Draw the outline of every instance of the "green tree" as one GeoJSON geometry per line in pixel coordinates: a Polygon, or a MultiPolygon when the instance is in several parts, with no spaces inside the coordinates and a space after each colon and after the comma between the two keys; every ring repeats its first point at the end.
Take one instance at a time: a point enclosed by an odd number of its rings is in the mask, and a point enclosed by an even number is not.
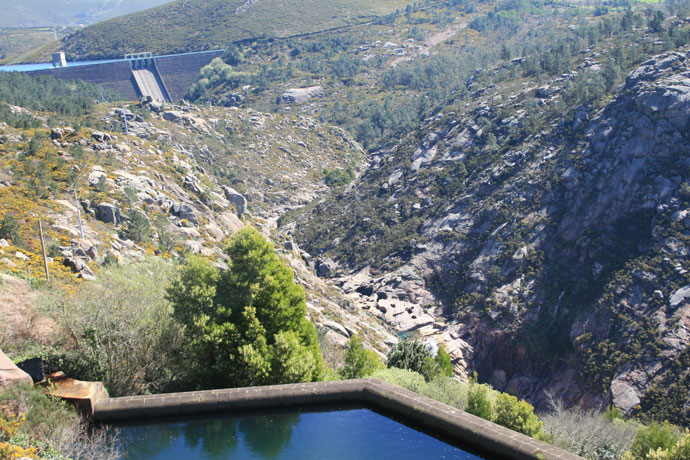
{"type": "Polygon", "coordinates": [[[454,367],[449,356],[444,347],[440,344],[437,354],[434,359],[434,360],[438,367],[440,375],[444,377],[448,377],[452,376],[454,367]]]}
{"type": "Polygon", "coordinates": [[[440,369],[432,356],[430,349],[424,344],[417,340],[411,340],[406,337],[391,348],[387,357],[387,367],[394,367],[411,370],[419,373],[424,376],[426,381],[430,381],[437,377],[440,373],[440,369]]]}
{"type": "Polygon", "coordinates": [[[469,413],[490,421],[493,420],[493,411],[490,399],[489,398],[489,391],[486,386],[478,383],[476,371],[472,377],[471,377],[468,391],[467,404],[465,411],[469,413]]]}
{"type": "Polygon", "coordinates": [[[514,396],[505,393],[501,393],[496,396],[494,411],[494,422],[498,424],[531,437],[542,439],[546,436],[543,431],[543,424],[534,413],[534,407],[524,400],[519,400],[514,396]]]}
{"type": "Polygon", "coordinates": [[[663,32],[665,30],[663,26],[663,21],[664,23],[665,16],[663,12],[658,9],[649,20],[648,25],[652,32],[659,33],[663,32]]]}
{"type": "Polygon", "coordinates": [[[132,208],[127,215],[127,219],[124,231],[124,236],[132,241],[137,242],[147,241],[150,237],[151,233],[151,226],[146,216],[142,213],[132,208]]]}
{"type": "Polygon", "coordinates": [[[653,423],[640,429],[631,443],[629,451],[634,459],[647,459],[650,453],[659,450],[671,450],[678,442],[681,438],[681,434],[676,427],[667,422],[662,423],[654,422],[653,423]]]}
{"type": "Polygon", "coordinates": [[[257,230],[247,227],[234,234],[225,250],[230,259],[229,269],[221,273],[206,260],[198,257],[191,257],[180,270],[178,277],[168,289],[168,299],[172,302],[176,319],[183,324],[197,357],[198,373],[201,387],[238,386],[316,381],[324,377],[325,367],[320,351],[315,326],[306,319],[306,306],[304,289],[294,283],[292,271],[280,261],[271,244],[262,237],[257,230]]]}
{"type": "Polygon", "coordinates": [[[364,348],[360,336],[354,335],[349,340],[344,360],[344,365],[339,373],[342,378],[347,379],[352,379],[366,377],[371,375],[376,371],[384,367],[383,364],[375,352],[364,348]]]}

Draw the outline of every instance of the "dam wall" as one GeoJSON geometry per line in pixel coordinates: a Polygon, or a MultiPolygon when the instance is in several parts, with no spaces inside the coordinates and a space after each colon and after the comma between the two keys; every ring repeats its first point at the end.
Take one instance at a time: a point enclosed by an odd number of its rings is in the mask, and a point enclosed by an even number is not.
{"type": "Polygon", "coordinates": [[[156,56],[152,58],[152,64],[147,67],[153,75],[147,75],[142,79],[140,74],[138,81],[133,72],[133,64],[137,60],[125,59],[114,61],[83,63],[59,67],[27,71],[27,73],[38,75],[49,75],[59,79],[70,80],[81,80],[100,85],[113,91],[125,99],[130,100],[136,100],[143,96],[155,94],[162,96],[164,100],[175,101],[182,100],[191,86],[196,80],[202,67],[206,66],[215,58],[223,55],[223,50],[210,51],[166,56],[156,56]]]}
{"type": "Polygon", "coordinates": [[[167,89],[172,100],[176,101],[184,98],[192,84],[194,83],[199,75],[201,68],[207,65],[216,57],[220,57],[224,54],[224,50],[217,50],[208,52],[165,56],[161,56],[154,59],[156,67],[167,89]]]}
{"type": "Polygon", "coordinates": [[[32,71],[27,73],[34,75],[49,75],[59,79],[68,80],[81,80],[100,85],[113,91],[125,99],[130,100],[136,100],[139,98],[129,62],[123,61],[84,65],[72,67],[63,67],[32,71]]]}

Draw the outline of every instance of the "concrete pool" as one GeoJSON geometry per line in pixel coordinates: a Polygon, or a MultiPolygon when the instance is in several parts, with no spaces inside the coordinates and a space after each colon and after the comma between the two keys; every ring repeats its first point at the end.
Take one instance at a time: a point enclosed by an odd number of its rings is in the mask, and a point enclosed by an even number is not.
{"type": "Polygon", "coordinates": [[[434,459],[478,460],[482,458],[369,409],[352,407],[343,407],[314,411],[283,410],[253,413],[187,417],[116,425],[120,432],[120,442],[125,460],[230,459],[265,460],[269,459],[282,460],[383,460],[388,459],[405,460],[434,459]]]}
{"type": "Polygon", "coordinates": [[[117,398],[106,398],[94,401],[92,411],[93,421],[113,424],[139,422],[154,424],[166,417],[187,417],[231,415],[251,411],[273,411],[285,409],[294,409],[305,412],[317,407],[352,404],[386,414],[467,451],[480,452],[482,457],[513,459],[573,460],[582,458],[571,453],[407,390],[373,378],[351,380],[227,389],[117,398]]]}

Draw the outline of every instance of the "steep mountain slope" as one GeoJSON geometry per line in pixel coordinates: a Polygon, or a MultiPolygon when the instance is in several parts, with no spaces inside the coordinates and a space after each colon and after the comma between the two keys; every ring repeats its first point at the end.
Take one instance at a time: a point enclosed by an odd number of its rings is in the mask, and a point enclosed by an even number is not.
{"type": "MultiPolygon", "coordinates": [[[[245,224],[255,225],[277,244],[280,255],[294,268],[297,280],[306,288],[310,318],[320,327],[327,357],[335,365],[340,351],[352,334],[360,334],[367,343],[383,352],[396,340],[373,316],[355,309],[341,291],[327,285],[310,272],[291,240],[271,233],[271,220],[285,209],[306,203],[327,192],[322,170],[356,166],[362,158],[361,148],[342,130],[302,117],[274,116],[247,109],[205,108],[173,106],[162,107],[134,104],[124,108],[120,104],[96,106],[81,117],[44,112],[0,103],[0,262],[0,271],[41,284],[44,277],[37,220],[41,219],[48,257],[47,267],[57,295],[69,296],[75,285],[97,278],[102,264],[131,263],[146,257],[180,258],[190,254],[201,254],[223,268],[227,256],[222,252],[227,236],[245,224]]],[[[11,311],[0,313],[2,322],[19,311],[27,318],[40,315],[28,301],[11,311]]],[[[63,91],[63,103],[73,101],[63,91]]],[[[58,101],[41,100],[42,107],[58,101]]],[[[69,96],[80,102],[87,97],[69,96]]],[[[0,342],[8,337],[7,330],[0,337],[0,342]]],[[[72,85],[57,81],[56,86],[72,85]]],[[[31,340],[20,346],[32,346],[31,340]]]]}
{"type": "Polygon", "coordinates": [[[390,0],[371,2],[362,0],[352,1],[340,0],[326,3],[318,0],[178,0],[169,4],[143,12],[125,16],[94,25],[76,33],[66,39],[64,49],[71,58],[86,58],[119,57],[126,53],[149,51],[160,54],[223,48],[232,42],[247,39],[281,37],[304,34],[364,21],[372,15],[387,14],[406,4],[401,0],[390,0]]]}
{"type": "Polygon", "coordinates": [[[690,234],[683,223],[689,206],[687,125],[690,114],[690,53],[684,51],[655,57],[630,74],[601,112],[595,104],[580,105],[572,96],[596,85],[601,60],[591,52],[577,71],[551,80],[539,87],[511,82],[496,85],[489,94],[477,93],[472,101],[436,115],[393,148],[373,153],[370,170],[355,184],[305,212],[293,224],[301,244],[311,253],[334,257],[342,264],[340,282],[364,306],[399,331],[411,330],[443,341],[465,374],[475,370],[496,388],[526,397],[543,407],[546,389],[569,403],[601,408],[612,402],[626,412],[642,412],[688,424],[688,327],[690,323],[686,241],[690,234]],[[660,401],[667,389],[671,400],[660,401]]]}
{"type": "Polygon", "coordinates": [[[27,0],[20,2],[16,2],[9,0],[0,0],[0,8],[3,12],[0,22],[0,27],[18,28],[44,26],[68,26],[82,24],[89,24],[141,10],[154,7],[165,3],[170,0],[61,0],[50,2],[39,0],[27,0]]]}

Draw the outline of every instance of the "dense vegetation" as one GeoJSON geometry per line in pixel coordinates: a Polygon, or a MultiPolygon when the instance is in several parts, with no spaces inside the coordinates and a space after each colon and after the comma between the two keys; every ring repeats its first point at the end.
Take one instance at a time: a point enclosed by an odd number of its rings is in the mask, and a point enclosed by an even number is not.
{"type": "MultiPolygon", "coordinates": [[[[379,24],[351,28],[346,30],[271,42],[249,41],[228,44],[223,63],[218,60],[203,70],[200,78],[189,94],[190,100],[223,104],[245,85],[253,87],[245,102],[265,110],[282,111],[280,96],[273,91],[278,85],[289,84],[299,87],[317,82],[326,89],[326,100],[319,103],[316,113],[325,120],[348,129],[366,148],[373,148],[412,130],[428,117],[447,107],[456,107],[475,98],[482,89],[507,81],[519,81],[524,78],[540,81],[559,75],[572,68],[584,48],[601,45],[613,51],[601,74],[585,73],[574,83],[565,102],[574,106],[599,99],[616,85],[626,70],[653,54],[688,43],[690,36],[686,27],[667,27],[656,24],[666,15],[661,11],[633,9],[595,14],[591,21],[586,18],[593,13],[586,9],[571,9],[538,1],[520,2],[504,1],[488,6],[469,2],[428,2],[379,18],[379,24]],[[437,53],[390,65],[395,55],[377,50],[376,43],[382,39],[398,41],[411,36],[415,45],[424,44],[424,39],[451,27],[454,14],[470,23],[471,35],[467,30],[446,41],[437,53]],[[646,26],[658,37],[650,39],[639,32],[646,26]],[[577,23],[572,28],[563,27],[568,23],[577,23]]],[[[689,8],[683,2],[670,4],[668,14],[683,17],[689,8]]],[[[486,132],[487,145],[494,145],[499,132],[486,132]]],[[[537,131],[540,123],[535,120],[530,129],[537,131]]]]}
{"type": "Polygon", "coordinates": [[[75,293],[58,298],[46,296],[43,302],[47,310],[69,334],[60,342],[48,347],[27,343],[7,343],[3,348],[16,356],[40,356],[45,360],[49,369],[61,369],[77,379],[103,381],[112,396],[166,392],[185,389],[199,389],[323,380],[327,374],[314,325],[306,319],[304,289],[293,282],[292,273],[280,260],[269,243],[255,230],[248,228],[236,233],[229,242],[226,251],[232,261],[230,269],[222,273],[205,259],[191,255],[177,270],[171,263],[155,258],[126,267],[111,265],[100,272],[98,281],[80,287],[75,293]]]}
{"type": "MultiPolygon", "coordinates": [[[[390,208],[387,195],[377,190],[391,169],[371,172],[364,183],[364,188],[371,184],[372,189],[367,191],[369,199],[357,202],[354,212],[357,218],[342,214],[342,208],[351,206],[351,195],[341,194],[333,195],[327,208],[323,203],[318,205],[319,221],[302,229],[304,239],[312,252],[326,252],[357,267],[385,259],[392,265],[408,258],[412,253],[406,249],[411,241],[419,241],[425,238],[419,234],[424,218],[437,213],[443,203],[452,202],[462,196],[473,182],[482,179],[487,167],[504,154],[528,143],[543,129],[558,121],[562,113],[566,114],[562,142],[568,142],[572,132],[568,127],[574,123],[573,116],[577,106],[595,110],[621,80],[625,72],[655,52],[656,48],[640,46],[634,42],[626,43],[618,37],[615,44],[607,42],[605,46],[615,46],[613,55],[601,73],[581,72],[561,90],[562,96],[551,108],[539,109],[540,95],[521,95],[522,113],[527,112],[520,123],[505,124],[500,122],[515,116],[518,111],[501,105],[499,110],[471,114],[481,131],[479,142],[471,147],[466,159],[432,174],[422,171],[421,181],[429,185],[430,196],[440,197],[439,204],[419,213],[409,209],[401,210],[406,218],[398,218],[401,211],[390,208]],[[338,221],[341,217],[357,227],[355,231],[347,225],[321,226],[323,221],[338,221]],[[352,245],[331,246],[335,231],[337,237],[352,240],[352,245]],[[359,239],[355,235],[377,233],[377,238],[359,239]],[[388,258],[393,253],[394,259],[388,258]]],[[[553,56],[574,56],[584,44],[580,36],[556,41],[554,47],[531,55],[517,62],[504,64],[493,72],[481,72],[468,79],[466,74],[461,73],[454,77],[462,87],[448,103],[444,97],[429,100],[434,113],[443,109],[454,110],[465,102],[476,99],[482,88],[501,84],[509,87],[528,78],[544,79],[557,77],[573,64],[551,66],[550,61],[553,56]]],[[[391,161],[388,167],[409,166],[409,150],[415,151],[422,135],[418,132],[404,140],[397,148],[397,164],[391,161]]],[[[359,126],[345,125],[355,131],[358,139],[366,145],[384,140],[393,133],[384,134],[383,128],[359,130],[361,126],[370,126],[371,121],[364,120],[359,126]],[[372,139],[362,133],[378,132],[372,139]]],[[[423,74],[444,75],[453,67],[439,56],[435,66],[425,70],[418,68],[409,69],[423,74]]],[[[600,37],[600,26],[591,26],[582,32],[583,36],[600,37]]],[[[439,126],[451,122],[453,114],[442,116],[434,125],[439,126]]],[[[422,110],[418,118],[410,121],[412,125],[419,123],[431,113],[422,110]]],[[[624,34],[621,29],[608,32],[609,37],[624,34]]],[[[392,120],[391,116],[375,115],[376,120],[392,120]]],[[[438,88],[453,88],[452,84],[439,84],[438,88]]],[[[451,62],[467,62],[460,58],[451,62]]],[[[683,44],[687,39],[688,35],[683,35],[683,44]]],[[[343,118],[356,121],[357,117],[343,118]]],[[[625,16],[619,19],[625,23],[625,16]]]]}
{"type": "Polygon", "coordinates": [[[22,458],[60,460],[115,460],[122,457],[117,444],[117,436],[107,432],[105,428],[89,426],[88,421],[80,417],[74,409],[64,402],[45,396],[43,389],[21,386],[4,391],[0,396],[0,459],[9,460],[22,458]]]}
{"type": "Polygon", "coordinates": [[[79,117],[83,124],[90,125],[88,114],[90,114],[96,103],[106,100],[119,100],[118,96],[109,90],[103,89],[97,85],[80,81],[65,81],[46,76],[32,76],[19,72],[0,72],[0,120],[14,127],[21,128],[37,127],[40,123],[37,119],[21,110],[14,109],[10,106],[20,107],[26,109],[53,113],[63,117],[79,117]]]}
{"type": "MultiPolygon", "coordinates": [[[[629,72],[656,53],[688,45],[688,24],[672,18],[686,15],[688,4],[674,3],[663,10],[636,8],[600,12],[572,9],[564,11],[534,2],[510,2],[493,6],[494,14],[478,13],[470,26],[487,46],[471,55],[485,62],[459,58],[473,49],[463,41],[428,57],[401,63],[379,75],[374,96],[363,103],[352,102],[358,108],[385,97],[392,109],[403,107],[410,94],[430,104],[411,121],[421,127],[373,152],[372,166],[353,186],[280,221],[289,225],[297,214],[298,241],[308,252],[334,258],[353,271],[368,266],[384,271],[395,270],[429,248],[440,248],[434,275],[426,281],[444,305],[447,316],[464,323],[479,317],[534,351],[528,361],[556,362],[575,356],[582,383],[596,395],[607,392],[613,379],[628,365],[658,359],[668,371],[634,413],[687,426],[687,351],[670,358],[664,356],[657,321],[634,308],[621,308],[637,286],[633,273],[650,272],[660,283],[650,283],[641,291],[646,305],[659,307],[653,292],[663,286],[666,297],[689,282],[686,274],[663,262],[660,245],[651,246],[654,235],[686,242],[684,231],[667,215],[655,217],[651,211],[634,212],[612,225],[595,225],[588,234],[593,244],[586,263],[575,257],[561,257],[570,246],[556,235],[552,244],[519,260],[521,250],[545,234],[557,235],[571,192],[561,175],[573,163],[585,174],[591,166],[582,161],[587,123],[618,94],[617,88],[629,72]],[[584,332],[575,344],[569,341],[573,319],[589,309],[597,310],[598,324],[611,325],[605,339],[584,332]],[[543,283],[504,303],[498,300],[516,279],[543,283]],[[537,157],[561,151],[563,156],[532,171],[524,166],[537,157]],[[547,209],[539,235],[524,222],[547,209]],[[430,168],[419,167],[420,154],[440,154],[430,168]],[[495,19],[506,11],[513,11],[518,22],[495,19]],[[446,214],[450,218],[443,231],[435,234],[435,228],[446,214]],[[522,313],[532,316],[536,324],[529,326],[520,320],[522,313]],[[607,261],[601,272],[596,272],[596,262],[607,261]],[[483,255],[494,251],[501,255],[493,259],[483,255]],[[443,139],[450,130],[458,137],[443,139]],[[543,305],[534,305],[537,298],[543,299],[543,305]]],[[[381,111],[369,120],[343,116],[343,124],[368,145],[378,146],[396,131],[358,129],[378,120],[389,122],[396,117],[381,111]]],[[[673,158],[652,175],[682,169],[680,159],[673,158]]],[[[328,119],[331,101],[325,101],[321,115],[328,119]]],[[[686,206],[686,198],[679,194],[679,207],[686,206]]],[[[343,106],[345,97],[331,104],[343,106]]],[[[586,199],[597,201],[593,191],[586,199]]]]}

